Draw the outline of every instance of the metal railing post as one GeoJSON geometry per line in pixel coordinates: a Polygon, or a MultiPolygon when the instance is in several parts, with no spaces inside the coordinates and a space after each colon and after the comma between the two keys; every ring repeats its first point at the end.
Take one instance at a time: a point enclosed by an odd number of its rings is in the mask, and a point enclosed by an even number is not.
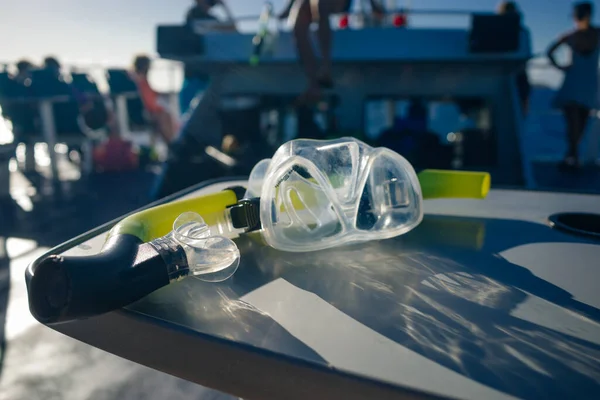
{"type": "Polygon", "coordinates": [[[118,127],[120,134],[127,138],[130,132],[129,127],[128,116],[127,99],[125,95],[117,95],[115,98],[115,104],[117,121],[118,127]]]}
{"type": "Polygon", "coordinates": [[[40,101],[39,106],[42,128],[43,137],[47,144],[50,161],[52,179],[59,180],[55,148],[56,144],[56,129],[51,100],[44,99],[40,101]]]}

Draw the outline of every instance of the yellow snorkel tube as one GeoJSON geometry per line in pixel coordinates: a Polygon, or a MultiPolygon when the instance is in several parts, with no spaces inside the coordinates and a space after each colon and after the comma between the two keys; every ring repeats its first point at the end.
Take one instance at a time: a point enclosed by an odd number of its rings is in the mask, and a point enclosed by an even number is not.
{"type": "MultiPolygon", "coordinates": [[[[239,263],[239,250],[227,236],[261,229],[258,217],[259,199],[242,199],[245,188],[238,187],[203,196],[176,201],[144,210],[125,218],[113,227],[102,250],[98,255],[82,257],[55,255],[50,256],[37,265],[28,284],[30,310],[39,321],[50,324],[90,317],[121,308],[174,281],[190,275],[195,275],[210,281],[224,280],[234,273],[239,263]]],[[[434,170],[425,170],[417,175],[425,198],[485,198],[490,188],[490,176],[486,173],[434,170]]]]}
{"type": "Polygon", "coordinates": [[[426,169],[419,173],[418,177],[424,199],[451,198],[457,198],[484,199],[489,192],[491,184],[491,177],[489,173],[483,172],[426,169]]]}
{"type": "Polygon", "coordinates": [[[112,228],[108,235],[109,241],[111,237],[125,234],[134,236],[144,243],[148,242],[166,235],[172,231],[173,223],[181,214],[188,212],[193,212],[201,215],[207,225],[212,226],[218,224],[218,219],[228,207],[237,203],[242,192],[234,189],[230,189],[216,193],[172,202],[144,210],[125,218],[112,228]]]}

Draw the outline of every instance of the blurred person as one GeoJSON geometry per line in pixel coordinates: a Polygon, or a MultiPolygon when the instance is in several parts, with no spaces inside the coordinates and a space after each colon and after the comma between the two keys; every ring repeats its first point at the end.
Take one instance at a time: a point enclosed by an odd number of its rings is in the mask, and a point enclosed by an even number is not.
{"type": "MultiPolygon", "coordinates": [[[[308,79],[308,86],[305,92],[299,97],[299,102],[309,102],[317,100],[321,94],[321,90],[333,87],[332,68],[332,30],[330,24],[330,17],[335,14],[350,12],[353,0],[290,0],[279,17],[283,19],[289,18],[292,23],[298,54],[308,79]],[[319,22],[317,34],[322,62],[319,69],[310,38],[310,24],[315,21],[319,22]]],[[[375,0],[369,0],[375,16],[380,17],[385,13],[383,7],[375,0]]]]}
{"type": "MultiPolygon", "coordinates": [[[[46,70],[52,71],[54,76],[62,82],[64,82],[64,78],[62,74],[62,66],[58,59],[52,56],[49,56],[44,59],[43,66],[46,70]]],[[[90,101],[85,94],[81,92],[74,86],[69,84],[70,91],[75,99],[78,103],[80,108],[80,111],[85,112],[90,108],[90,101]]]]}
{"type": "Polygon", "coordinates": [[[515,1],[501,1],[498,5],[497,9],[497,13],[501,15],[510,14],[520,14],[520,12],[517,5],[515,1]]]}
{"type": "MultiPolygon", "coordinates": [[[[47,70],[52,72],[54,77],[65,84],[67,84],[64,79],[62,72],[62,66],[58,59],[52,56],[49,56],[44,59],[43,64],[43,68],[47,70]]],[[[70,90],[78,104],[85,109],[88,107],[89,99],[72,85],[69,85],[70,90]]]]}
{"type": "MultiPolygon", "coordinates": [[[[127,149],[127,144],[122,142],[120,138],[116,116],[111,107],[106,104],[103,99],[100,99],[82,91],[71,83],[65,81],[62,71],[62,66],[56,57],[48,56],[43,60],[43,67],[47,70],[52,71],[54,77],[61,82],[62,85],[67,85],[70,92],[77,105],[79,113],[85,126],[80,128],[85,132],[86,127],[89,131],[103,130],[108,133],[108,142],[102,143],[95,147],[92,154],[93,161],[96,166],[106,169],[111,169],[105,165],[115,165],[117,168],[120,164],[114,160],[118,159],[122,162],[128,162],[129,158],[121,156],[122,150],[118,150],[119,145],[127,149]],[[99,157],[99,154],[104,152],[107,145],[106,155],[99,157]]],[[[68,153],[71,160],[72,150],[82,155],[82,150],[81,146],[75,145],[68,145],[69,150],[68,153]]]]}
{"type": "Polygon", "coordinates": [[[55,77],[68,86],[71,93],[78,105],[79,112],[87,126],[91,129],[100,129],[100,124],[108,131],[110,136],[119,136],[118,128],[116,116],[110,107],[95,101],[97,98],[92,97],[78,89],[75,85],[65,82],[62,72],[62,66],[56,57],[49,56],[44,59],[43,66],[46,69],[54,72],[55,77]]]}
{"type": "MultiPolygon", "coordinates": [[[[531,87],[525,66],[521,71],[517,73],[516,82],[523,115],[527,115],[529,108],[529,102],[531,91],[531,87]]],[[[498,6],[497,13],[501,15],[517,15],[522,16],[522,15],[515,1],[501,1],[498,6]]],[[[528,29],[522,25],[521,31],[525,31],[528,29]]]]}
{"type": "MultiPolygon", "coordinates": [[[[190,8],[186,15],[186,23],[192,30],[199,24],[205,24],[204,29],[214,31],[236,31],[236,29],[232,14],[229,8],[223,0],[194,0],[195,5],[190,8]],[[220,20],[211,13],[212,9],[217,6],[222,7],[227,17],[226,21],[220,20]]],[[[206,89],[209,81],[209,76],[204,74],[198,74],[192,73],[188,67],[184,65],[184,81],[179,96],[180,112],[183,114],[187,113],[195,97],[202,91],[206,89]]]]}
{"type": "Polygon", "coordinates": [[[568,151],[560,167],[571,169],[580,167],[580,160],[578,148],[586,128],[591,110],[598,107],[598,66],[600,51],[600,30],[590,24],[593,13],[593,4],[588,1],[575,3],[573,7],[573,17],[575,25],[575,29],[561,36],[549,46],[547,55],[552,65],[564,72],[564,80],[552,104],[563,111],[567,128],[568,151]],[[571,53],[571,62],[567,65],[559,65],[554,56],[557,49],[563,45],[567,45],[571,53]]]}
{"type": "Polygon", "coordinates": [[[52,56],[49,56],[44,59],[43,64],[43,68],[53,72],[56,78],[63,80],[61,70],[62,70],[62,66],[58,60],[58,59],[52,56]]]}
{"type": "Polygon", "coordinates": [[[409,129],[419,132],[423,132],[427,131],[428,127],[429,112],[428,105],[424,102],[422,98],[411,98],[407,111],[406,121],[409,125],[409,129]]]}
{"type": "Polygon", "coordinates": [[[207,22],[211,21],[218,22],[213,29],[220,30],[236,30],[232,13],[224,0],[194,0],[195,5],[189,9],[186,15],[186,23],[191,24],[200,21],[207,22]],[[220,20],[211,13],[212,9],[217,6],[222,7],[227,17],[227,22],[220,20]]]}
{"type": "Polygon", "coordinates": [[[17,72],[14,76],[13,79],[19,83],[24,83],[31,78],[31,70],[35,67],[29,60],[23,59],[16,63],[17,72]]]}
{"type": "MultiPolygon", "coordinates": [[[[0,122],[3,122],[3,118],[11,120],[13,133],[18,140],[31,144],[29,134],[36,132],[39,128],[39,114],[37,104],[30,102],[22,102],[2,101],[2,110],[0,117],[0,122]]],[[[10,98],[21,97],[27,97],[31,94],[28,89],[31,84],[32,71],[35,67],[29,60],[21,59],[15,65],[16,69],[15,73],[10,75],[10,79],[16,84],[7,87],[8,91],[3,94],[10,98]]],[[[33,159],[33,155],[29,153],[33,147],[28,145],[27,150],[28,154],[26,158],[29,162],[33,159]]]]}
{"type": "Polygon", "coordinates": [[[151,67],[151,59],[145,55],[140,55],[135,58],[133,65],[132,77],[136,83],[143,103],[145,108],[149,113],[153,121],[156,125],[159,133],[167,144],[172,142],[176,136],[177,126],[176,121],[170,113],[164,106],[160,104],[159,95],[150,85],[147,77],[151,67]]]}

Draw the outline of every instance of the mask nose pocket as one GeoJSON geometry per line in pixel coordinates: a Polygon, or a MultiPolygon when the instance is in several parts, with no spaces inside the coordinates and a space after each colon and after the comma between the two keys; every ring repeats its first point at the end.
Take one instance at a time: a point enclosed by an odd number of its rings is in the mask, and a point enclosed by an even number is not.
{"type": "Polygon", "coordinates": [[[282,174],[275,188],[275,193],[272,203],[271,221],[275,240],[292,243],[296,246],[308,245],[320,240],[326,239],[341,232],[342,226],[339,216],[332,206],[330,191],[304,167],[300,165],[294,165],[282,174]]]}

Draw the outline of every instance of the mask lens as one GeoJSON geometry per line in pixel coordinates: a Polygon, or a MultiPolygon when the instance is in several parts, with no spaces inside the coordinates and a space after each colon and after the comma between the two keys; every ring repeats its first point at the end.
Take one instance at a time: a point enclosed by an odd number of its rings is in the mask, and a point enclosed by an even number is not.
{"type": "MultiPolygon", "coordinates": [[[[276,153],[264,173],[264,183],[251,190],[255,192],[261,187],[260,212],[263,238],[271,246],[280,250],[299,252],[318,250],[349,243],[389,238],[408,232],[422,220],[422,197],[419,183],[413,167],[401,156],[388,149],[374,149],[352,137],[330,141],[298,140],[284,144],[276,153]]],[[[256,177],[263,174],[262,169],[257,166],[256,177]]]]}
{"type": "Polygon", "coordinates": [[[356,225],[358,229],[372,231],[393,231],[397,234],[410,230],[420,222],[422,215],[421,202],[422,202],[420,189],[416,175],[408,162],[398,155],[386,150],[374,156],[359,206],[356,225]]]}
{"type": "Polygon", "coordinates": [[[359,170],[361,150],[358,143],[339,140],[318,147],[313,150],[313,161],[316,167],[322,172],[329,182],[335,193],[338,201],[343,204],[353,200],[356,194],[356,186],[359,170]]]}

